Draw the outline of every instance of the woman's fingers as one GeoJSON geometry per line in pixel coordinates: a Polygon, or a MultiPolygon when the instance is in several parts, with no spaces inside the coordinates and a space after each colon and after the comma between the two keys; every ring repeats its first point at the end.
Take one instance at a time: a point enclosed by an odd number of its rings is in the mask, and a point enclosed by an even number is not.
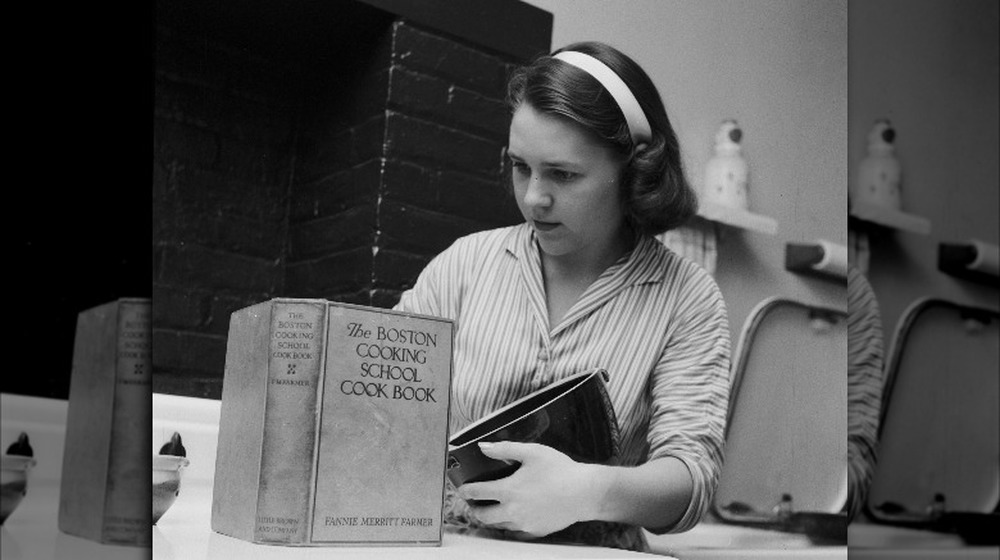
{"type": "Polygon", "coordinates": [[[534,443],[526,443],[507,441],[501,441],[499,442],[480,442],[479,446],[483,454],[495,459],[507,461],[514,461],[522,463],[542,453],[545,446],[534,443]]]}
{"type": "Polygon", "coordinates": [[[507,493],[501,482],[503,479],[496,481],[469,483],[463,484],[458,490],[459,495],[465,500],[469,502],[477,501],[475,502],[491,501],[502,502],[507,497],[507,493]]]}
{"type": "Polygon", "coordinates": [[[475,518],[483,525],[494,528],[507,529],[511,527],[509,516],[505,507],[501,504],[480,505],[470,505],[470,511],[475,518]]]}

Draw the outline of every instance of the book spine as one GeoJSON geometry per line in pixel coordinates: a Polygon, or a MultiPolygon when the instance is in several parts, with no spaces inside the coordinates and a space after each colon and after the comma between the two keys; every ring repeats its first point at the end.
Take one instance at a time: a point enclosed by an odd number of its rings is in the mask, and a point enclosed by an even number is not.
{"type": "Polygon", "coordinates": [[[111,302],[79,312],[76,327],[61,476],[58,525],[62,532],[94,541],[102,540],[108,479],[116,370],[117,328],[118,302],[111,302]]]}
{"type": "Polygon", "coordinates": [[[256,542],[295,544],[308,543],[310,539],[309,512],[312,501],[318,398],[321,366],[325,343],[326,302],[317,301],[303,302],[277,300],[272,303],[269,335],[264,427],[254,535],[256,542]]]}
{"type": "Polygon", "coordinates": [[[151,431],[135,428],[150,425],[152,408],[150,398],[151,376],[151,313],[149,300],[120,300],[118,304],[115,357],[114,393],[109,456],[102,537],[102,542],[132,545],[149,545],[152,539],[151,526],[151,511],[146,500],[138,500],[135,496],[149,496],[151,492],[151,431]]]}
{"type": "Polygon", "coordinates": [[[212,497],[213,502],[211,524],[214,531],[251,542],[254,536],[265,413],[267,375],[270,349],[271,304],[268,300],[231,313],[228,334],[212,497]]]}

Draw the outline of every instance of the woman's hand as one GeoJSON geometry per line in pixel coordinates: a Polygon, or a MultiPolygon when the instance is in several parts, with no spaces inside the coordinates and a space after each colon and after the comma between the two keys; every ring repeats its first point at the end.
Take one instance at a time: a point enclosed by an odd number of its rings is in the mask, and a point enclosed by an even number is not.
{"type": "Polygon", "coordinates": [[[480,443],[481,449],[485,455],[496,459],[520,462],[520,468],[510,476],[494,481],[464,484],[458,490],[459,495],[470,503],[470,511],[483,525],[522,533],[531,537],[541,537],[562,529],[578,521],[594,519],[604,491],[594,474],[596,466],[576,462],[557,450],[540,444],[510,442],[480,443]],[[474,501],[485,500],[499,502],[491,505],[475,505],[474,501]]]}

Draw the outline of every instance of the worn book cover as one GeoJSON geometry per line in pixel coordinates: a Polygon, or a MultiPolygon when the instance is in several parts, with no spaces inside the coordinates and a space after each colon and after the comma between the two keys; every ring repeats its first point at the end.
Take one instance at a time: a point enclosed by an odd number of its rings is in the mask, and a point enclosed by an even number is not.
{"type": "Polygon", "coordinates": [[[212,528],[217,532],[252,542],[289,545],[440,546],[452,360],[452,323],[444,319],[316,299],[277,298],[233,312],[228,339],[213,497],[212,528]]]}
{"type": "Polygon", "coordinates": [[[75,336],[60,491],[58,526],[62,532],[102,543],[141,546],[151,546],[151,510],[145,497],[151,493],[151,432],[142,428],[151,422],[151,308],[149,299],[124,298],[80,312],[78,316],[75,336]]]}

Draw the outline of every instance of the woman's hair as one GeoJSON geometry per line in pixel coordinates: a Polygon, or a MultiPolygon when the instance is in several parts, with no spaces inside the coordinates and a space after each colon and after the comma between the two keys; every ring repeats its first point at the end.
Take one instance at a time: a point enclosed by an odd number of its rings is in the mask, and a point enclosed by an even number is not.
{"type": "Polygon", "coordinates": [[[636,62],[611,46],[597,42],[581,42],[569,45],[549,55],[544,55],[515,70],[508,81],[507,103],[512,113],[525,102],[539,112],[562,116],[576,122],[595,135],[626,160],[620,181],[622,209],[626,224],[637,234],[655,235],[683,225],[697,210],[697,197],[685,178],[678,141],[656,87],[648,76],[636,62]],[[650,123],[652,139],[636,150],[623,113],[610,93],[592,76],[582,69],[552,57],[561,51],[574,51],[586,54],[601,61],[619,76],[632,92],[650,123]]]}

